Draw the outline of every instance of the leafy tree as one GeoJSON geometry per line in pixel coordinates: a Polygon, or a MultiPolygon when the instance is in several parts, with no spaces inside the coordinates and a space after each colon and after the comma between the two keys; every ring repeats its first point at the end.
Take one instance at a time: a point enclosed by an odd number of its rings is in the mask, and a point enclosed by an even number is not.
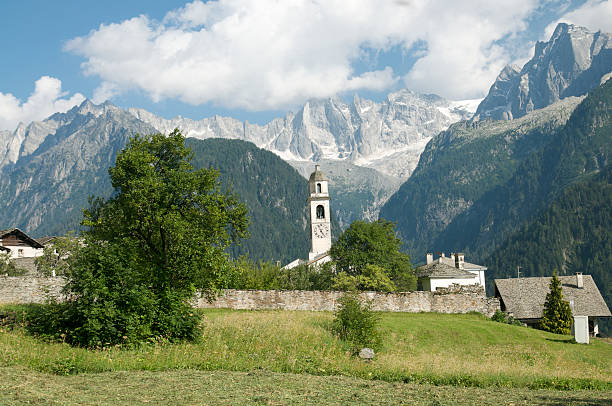
{"type": "Polygon", "coordinates": [[[352,277],[358,289],[363,289],[366,285],[383,287],[388,291],[398,290],[403,291],[414,290],[416,286],[416,278],[410,262],[410,258],[407,254],[400,252],[401,240],[396,236],[394,223],[382,219],[370,223],[360,220],[353,222],[349,228],[345,231],[331,247],[330,254],[336,265],[339,278],[352,277]],[[370,280],[363,279],[359,281],[359,276],[364,276],[370,280]]]}
{"type": "Polygon", "coordinates": [[[543,315],[539,327],[543,330],[558,334],[570,334],[570,330],[572,322],[572,312],[569,303],[563,299],[561,284],[555,269],[550,284],[550,292],[547,294],[544,306],[543,315]]]}
{"type": "Polygon", "coordinates": [[[68,234],[67,236],[54,238],[51,242],[46,245],[43,252],[43,255],[36,258],[35,261],[36,268],[38,273],[44,276],[50,276],[54,275],[59,276],[67,274],[69,269],[69,264],[67,259],[78,250],[80,246],[78,241],[73,234],[68,234]]]}
{"type": "Polygon", "coordinates": [[[230,268],[226,247],[247,234],[246,207],[229,191],[221,192],[215,169],[194,171],[190,163],[190,151],[184,145],[184,136],[177,129],[167,137],[161,134],[134,136],[116,158],[116,165],[109,171],[115,194],[107,200],[92,199],[90,208],[84,211],[84,247],[70,259],[69,279],[66,289],[72,298],[67,311],[67,341],[90,347],[117,343],[136,342],[156,337],[172,340],[197,338],[199,317],[192,309],[189,302],[197,289],[212,291],[223,285],[230,268]]]}

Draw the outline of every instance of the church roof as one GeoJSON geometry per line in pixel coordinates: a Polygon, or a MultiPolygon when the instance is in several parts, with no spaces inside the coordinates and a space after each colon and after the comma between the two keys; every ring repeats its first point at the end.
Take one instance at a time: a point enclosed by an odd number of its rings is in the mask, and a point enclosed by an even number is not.
{"type": "Polygon", "coordinates": [[[328,180],[324,172],[319,169],[319,165],[315,165],[315,171],[310,175],[309,182],[324,181],[328,181],[328,180]]]}
{"type": "MultiPolygon", "coordinates": [[[[550,285],[551,277],[525,277],[527,278],[495,279],[496,295],[500,298],[505,310],[512,313],[515,318],[522,319],[538,319],[542,317],[543,309],[546,296],[550,291],[550,285]]],[[[591,275],[583,275],[583,288],[577,288],[577,276],[558,276],[561,283],[564,300],[574,302],[574,314],[595,317],[610,317],[611,314],[591,275]]]]}

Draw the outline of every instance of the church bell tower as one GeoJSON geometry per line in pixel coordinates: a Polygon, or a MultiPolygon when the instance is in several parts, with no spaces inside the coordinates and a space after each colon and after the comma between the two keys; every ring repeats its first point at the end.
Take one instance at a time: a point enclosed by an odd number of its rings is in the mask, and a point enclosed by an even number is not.
{"type": "Polygon", "coordinates": [[[328,191],[328,180],[324,172],[321,171],[319,165],[315,165],[315,171],[310,175],[309,182],[309,195],[308,200],[310,212],[311,240],[311,248],[309,254],[309,260],[313,260],[320,255],[328,252],[331,247],[331,224],[330,199],[328,191]]]}

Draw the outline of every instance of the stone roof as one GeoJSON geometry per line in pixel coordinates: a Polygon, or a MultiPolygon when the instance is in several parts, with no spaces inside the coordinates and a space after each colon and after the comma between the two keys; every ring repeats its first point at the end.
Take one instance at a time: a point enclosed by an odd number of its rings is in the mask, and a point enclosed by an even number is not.
{"type": "Polygon", "coordinates": [[[315,171],[310,175],[309,182],[324,181],[328,181],[328,180],[324,172],[319,169],[319,165],[315,165],[315,171]]]}
{"type": "Polygon", "coordinates": [[[57,238],[56,236],[47,236],[43,237],[37,238],[37,240],[40,244],[45,245],[51,241],[57,238]]]}
{"type": "Polygon", "coordinates": [[[463,269],[456,268],[455,266],[451,266],[443,262],[433,262],[433,263],[416,268],[416,275],[419,277],[442,278],[459,278],[463,279],[470,278],[476,278],[476,275],[467,271],[463,269]]]}
{"type": "MultiPolygon", "coordinates": [[[[528,278],[494,279],[496,296],[500,297],[502,309],[513,314],[516,319],[538,319],[542,317],[545,299],[550,290],[551,277],[526,277],[528,278]]],[[[574,310],[572,314],[576,315],[596,317],[612,317],[610,311],[599,291],[594,281],[590,275],[583,275],[583,288],[577,288],[577,276],[559,276],[562,286],[562,292],[565,300],[573,302],[574,310]]]]}

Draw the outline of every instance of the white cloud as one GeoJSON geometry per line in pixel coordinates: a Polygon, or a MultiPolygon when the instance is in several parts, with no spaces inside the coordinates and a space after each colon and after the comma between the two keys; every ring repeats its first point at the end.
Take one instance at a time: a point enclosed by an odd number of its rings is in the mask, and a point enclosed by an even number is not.
{"type": "Polygon", "coordinates": [[[557,24],[563,22],[583,26],[588,28],[593,31],[597,31],[612,32],[612,0],[589,0],[580,7],[570,12],[565,14],[558,20],[548,25],[545,31],[545,35],[546,41],[552,35],[557,24]]]}
{"type": "Polygon", "coordinates": [[[451,98],[482,97],[500,70],[513,57],[496,42],[525,28],[525,20],[537,5],[536,0],[489,1],[475,0],[458,2],[414,0],[407,1],[335,0],[318,1],[312,0],[220,0],[206,3],[195,1],[167,14],[161,22],[141,16],[113,24],[103,25],[86,36],[72,39],[65,48],[84,57],[83,69],[86,74],[100,77],[103,82],[97,94],[107,98],[121,91],[143,90],[155,101],[173,97],[194,105],[211,102],[224,107],[254,110],[280,109],[298,105],[308,98],[325,97],[344,91],[383,90],[390,87],[400,79],[391,67],[381,67],[369,72],[355,72],[354,62],[363,56],[363,47],[383,51],[399,46],[407,50],[416,43],[426,42],[427,50],[403,80],[411,89],[436,93],[451,98]]]}
{"type": "Polygon", "coordinates": [[[0,129],[14,130],[19,122],[28,123],[37,120],[41,120],[56,112],[64,112],[76,105],[81,103],[85,98],[82,94],[76,93],[68,98],[68,92],[62,92],[61,87],[61,82],[59,79],[47,76],[43,76],[35,82],[35,90],[24,103],[9,93],[5,94],[0,92],[0,129]]]}

